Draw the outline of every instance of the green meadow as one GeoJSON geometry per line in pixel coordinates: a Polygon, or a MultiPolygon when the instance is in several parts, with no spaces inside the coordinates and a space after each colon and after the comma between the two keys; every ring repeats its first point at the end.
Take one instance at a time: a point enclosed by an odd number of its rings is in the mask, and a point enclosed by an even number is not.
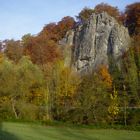
{"type": "Polygon", "coordinates": [[[140,138],[140,132],[138,131],[121,130],[109,129],[93,129],[76,127],[58,126],[45,126],[36,124],[24,123],[3,122],[0,126],[0,140],[139,140],[140,138]]]}

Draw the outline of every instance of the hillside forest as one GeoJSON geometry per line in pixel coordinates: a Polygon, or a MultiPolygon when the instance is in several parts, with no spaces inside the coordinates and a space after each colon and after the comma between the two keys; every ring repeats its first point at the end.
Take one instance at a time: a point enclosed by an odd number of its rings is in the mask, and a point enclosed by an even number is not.
{"type": "Polygon", "coordinates": [[[50,23],[44,26],[42,30],[36,35],[27,34],[23,36],[21,40],[5,40],[0,43],[0,120],[7,120],[56,121],[68,122],[76,124],[111,124],[134,125],[140,124],[140,3],[138,2],[126,6],[124,13],[117,8],[105,3],[98,4],[93,8],[89,8],[85,7],[75,18],[68,16],[65,17],[60,21],[56,23],[50,23]],[[114,63],[110,63],[109,69],[106,65],[101,65],[97,70],[87,74],[81,75],[73,70],[72,68],[65,65],[65,56],[62,48],[58,42],[63,39],[68,31],[75,28],[79,24],[81,24],[87,21],[92,13],[101,13],[106,12],[117,20],[119,24],[127,27],[131,38],[131,43],[128,51],[121,56],[121,69],[114,63]]]}

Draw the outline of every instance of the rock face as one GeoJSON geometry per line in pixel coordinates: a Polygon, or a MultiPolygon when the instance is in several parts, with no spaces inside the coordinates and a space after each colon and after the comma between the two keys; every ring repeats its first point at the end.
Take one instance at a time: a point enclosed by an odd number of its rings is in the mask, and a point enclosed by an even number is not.
{"type": "Polygon", "coordinates": [[[71,63],[74,69],[79,72],[87,72],[92,70],[98,68],[99,65],[109,65],[109,58],[113,59],[116,63],[119,62],[119,59],[122,54],[126,51],[127,51],[130,41],[130,39],[128,31],[125,27],[117,23],[115,19],[104,12],[105,13],[97,14],[93,14],[87,22],[82,25],[80,25],[73,31],[71,31],[71,34],[67,35],[65,39],[66,44],[73,46],[72,48],[71,57],[71,63]]]}
{"type": "Polygon", "coordinates": [[[65,60],[65,64],[64,62],[65,66],[71,67],[72,61],[72,55],[73,57],[72,50],[73,45],[74,41],[73,43],[74,36],[74,32],[75,31],[71,30],[67,32],[65,36],[65,38],[63,38],[60,42],[59,40],[59,44],[63,53],[65,60]]]}

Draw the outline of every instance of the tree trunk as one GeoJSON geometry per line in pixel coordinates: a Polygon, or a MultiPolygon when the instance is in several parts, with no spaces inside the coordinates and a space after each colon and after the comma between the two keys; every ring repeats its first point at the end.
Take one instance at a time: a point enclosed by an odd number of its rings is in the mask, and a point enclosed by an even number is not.
{"type": "Polygon", "coordinates": [[[15,108],[15,102],[13,98],[11,98],[12,109],[14,113],[16,119],[18,119],[18,115],[15,108]]]}
{"type": "Polygon", "coordinates": [[[124,103],[124,124],[126,127],[127,123],[126,118],[127,120],[126,113],[126,100],[124,103]]]}

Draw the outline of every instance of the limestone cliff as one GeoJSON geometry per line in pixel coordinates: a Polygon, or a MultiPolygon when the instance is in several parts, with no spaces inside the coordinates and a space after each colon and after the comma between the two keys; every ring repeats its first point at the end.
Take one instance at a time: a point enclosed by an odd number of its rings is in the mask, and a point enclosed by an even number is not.
{"type": "Polygon", "coordinates": [[[128,31],[124,26],[119,24],[114,18],[110,16],[106,13],[103,13],[99,14],[93,14],[87,22],[81,25],[79,25],[73,30],[67,33],[66,37],[62,40],[63,44],[65,41],[66,46],[72,46],[72,49],[68,52],[72,55],[68,57],[71,58],[71,62],[72,66],[76,71],[83,72],[90,71],[97,68],[98,66],[102,64],[107,65],[109,64],[109,58],[113,59],[116,64],[119,60],[120,56],[128,49],[130,41],[130,39],[128,31]]]}

